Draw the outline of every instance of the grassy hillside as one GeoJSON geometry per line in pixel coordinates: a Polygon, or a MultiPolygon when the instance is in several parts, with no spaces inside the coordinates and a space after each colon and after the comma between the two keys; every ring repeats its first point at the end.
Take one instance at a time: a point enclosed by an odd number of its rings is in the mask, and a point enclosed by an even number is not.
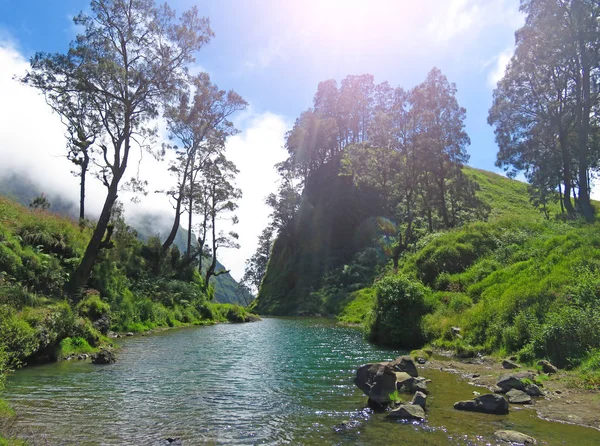
{"type": "MultiPolygon", "coordinates": [[[[14,173],[0,178],[0,194],[10,199],[18,202],[26,206],[42,192],[36,184],[25,176],[14,173]]],[[[211,279],[214,290],[214,297],[217,302],[245,305],[252,301],[253,297],[247,291],[240,289],[237,282],[228,274],[224,274],[211,279]]],[[[161,220],[155,215],[148,214],[135,216],[135,228],[141,240],[146,241],[152,237],[160,236],[156,222],[161,220]]],[[[47,197],[51,204],[51,212],[76,219],[78,210],[74,203],[54,194],[47,197]]],[[[185,251],[187,236],[187,231],[181,226],[174,242],[181,252],[185,251]]],[[[227,268],[218,263],[217,271],[227,268]]]]}
{"type": "Polygon", "coordinates": [[[553,218],[547,220],[529,205],[525,185],[491,173],[469,169],[468,174],[479,181],[481,187],[480,196],[494,209],[489,221],[473,223],[454,230],[432,234],[421,240],[416,249],[402,259],[398,273],[390,271],[372,286],[355,293],[339,315],[340,320],[350,323],[362,323],[370,339],[375,342],[401,348],[415,348],[427,343],[468,357],[479,353],[517,356],[518,360],[529,364],[537,358],[547,358],[560,367],[579,367],[585,385],[596,387],[600,382],[600,223],[588,224],[581,220],[569,221],[553,218]]]}

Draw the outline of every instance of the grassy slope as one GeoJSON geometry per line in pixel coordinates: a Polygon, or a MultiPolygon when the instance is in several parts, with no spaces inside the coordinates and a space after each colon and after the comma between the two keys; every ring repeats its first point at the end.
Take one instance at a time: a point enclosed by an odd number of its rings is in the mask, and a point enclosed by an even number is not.
{"type": "MultiPolygon", "coordinates": [[[[452,348],[463,354],[472,354],[479,351],[518,355],[521,360],[530,361],[537,357],[547,357],[563,366],[577,366],[581,361],[588,372],[600,359],[596,349],[600,348],[600,318],[597,311],[600,298],[600,281],[597,274],[600,269],[600,223],[586,224],[580,221],[571,222],[547,221],[529,203],[526,184],[485,171],[467,169],[468,175],[477,180],[482,188],[478,194],[492,209],[489,221],[476,223],[451,231],[434,234],[421,241],[416,251],[403,258],[400,273],[429,287],[429,313],[422,319],[422,329],[427,340],[443,348],[452,348]],[[462,328],[462,339],[453,338],[450,329],[454,325],[462,328]]],[[[365,321],[375,307],[375,294],[369,288],[369,293],[355,293],[356,298],[345,307],[338,318],[345,322],[365,321]]],[[[559,205],[553,205],[550,211],[557,213],[559,205]]],[[[590,381],[595,384],[597,378],[591,373],[590,381]]]]}

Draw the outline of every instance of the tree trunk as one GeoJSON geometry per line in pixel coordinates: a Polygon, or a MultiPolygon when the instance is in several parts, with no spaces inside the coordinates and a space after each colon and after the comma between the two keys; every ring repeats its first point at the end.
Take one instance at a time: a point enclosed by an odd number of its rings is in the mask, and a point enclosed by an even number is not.
{"type": "Polygon", "coordinates": [[[168,237],[162,245],[162,249],[163,253],[169,249],[173,243],[175,239],[180,226],[181,210],[181,205],[183,198],[183,193],[180,189],[180,192],[176,202],[175,215],[174,222],[168,237]]]}
{"type": "Polygon", "coordinates": [[[98,221],[83,257],[80,263],[74,273],[68,285],[70,296],[76,296],[84,288],[91,273],[99,253],[104,243],[108,241],[108,237],[104,239],[110,220],[112,209],[118,197],[118,184],[121,176],[114,176],[109,187],[108,194],[98,221]]]}
{"type": "Polygon", "coordinates": [[[205,292],[208,290],[210,278],[214,275],[214,270],[215,272],[217,258],[216,257],[217,248],[216,243],[216,232],[215,223],[216,217],[214,193],[215,195],[214,187],[213,185],[212,198],[212,210],[211,214],[212,232],[212,260],[210,265],[207,270],[205,277],[205,282],[204,284],[205,292]]]}
{"type": "Polygon", "coordinates": [[[583,5],[577,2],[578,16],[578,44],[581,60],[581,113],[578,131],[578,162],[579,202],[578,204],[583,216],[589,221],[593,221],[593,207],[591,206],[588,182],[589,167],[588,156],[589,130],[591,106],[591,86],[590,77],[591,63],[583,28],[585,25],[583,5]]]}
{"type": "Polygon", "coordinates": [[[565,186],[564,194],[562,195],[561,208],[564,204],[564,208],[569,216],[575,215],[575,209],[571,201],[571,189],[572,181],[570,169],[569,157],[565,131],[562,125],[559,126],[559,140],[563,169],[563,179],[565,186]]]}
{"type": "Polygon", "coordinates": [[[79,217],[80,221],[83,221],[85,217],[85,195],[86,179],[86,175],[89,164],[89,156],[86,150],[84,153],[84,159],[81,165],[81,169],[80,192],[80,208],[79,217]]]}
{"type": "Polygon", "coordinates": [[[191,256],[191,252],[192,230],[193,208],[193,179],[190,174],[189,197],[189,202],[188,225],[187,248],[186,252],[188,256],[191,256]]]}

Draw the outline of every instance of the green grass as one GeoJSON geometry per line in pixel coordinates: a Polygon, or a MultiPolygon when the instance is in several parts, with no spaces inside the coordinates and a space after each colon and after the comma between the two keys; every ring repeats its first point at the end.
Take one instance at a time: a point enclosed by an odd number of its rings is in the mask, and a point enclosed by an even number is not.
{"type": "Polygon", "coordinates": [[[372,288],[367,288],[351,293],[349,302],[343,307],[341,312],[337,317],[338,321],[347,324],[363,324],[375,307],[375,290],[372,288]]]}
{"type": "Polygon", "coordinates": [[[76,355],[95,352],[97,349],[89,345],[86,339],[79,337],[66,337],[60,342],[59,347],[59,356],[62,357],[73,355],[76,355]]]}

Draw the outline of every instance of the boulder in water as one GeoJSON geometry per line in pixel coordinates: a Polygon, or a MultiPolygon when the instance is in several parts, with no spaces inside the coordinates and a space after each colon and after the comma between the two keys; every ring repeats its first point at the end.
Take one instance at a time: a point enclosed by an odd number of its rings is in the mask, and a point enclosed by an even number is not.
{"type": "Polygon", "coordinates": [[[408,356],[400,356],[390,363],[389,364],[395,371],[408,373],[411,377],[417,377],[418,373],[417,368],[412,358],[408,356]]]}
{"type": "Polygon", "coordinates": [[[421,408],[425,410],[426,406],[426,400],[427,396],[423,392],[417,391],[414,395],[412,401],[411,400],[411,405],[417,405],[421,407],[421,408]]]}
{"type": "Polygon", "coordinates": [[[390,394],[396,391],[396,374],[392,368],[385,363],[377,363],[373,364],[367,364],[359,368],[354,379],[354,383],[358,387],[369,397],[370,401],[379,405],[385,405],[391,403],[390,394]]]}
{"type": "Polygon", "coordinates": [[[418,405],[407,404],[405,405],[401,405],[389,413],[389,417],[398,419],[413,420],[423,421],[425,418],[425,413],[422,407],[418,405]]]}
{"type": "Polygon", "coordinates": [[[453,407],[458,410],[470,411],[491,414],[503,415],[509,412],[507,400],[502,396],[495,394],[484,394],[472,400],[456,402],[453,407]]]}
{"type": "Polygon", "coordinates": [[[116,357],[112,351],[104,349],[103,349],[98,352],[92,355],[91,360],[92,358],[92,363],[97,364],[110,364],[116,362],[116,357]]]}

